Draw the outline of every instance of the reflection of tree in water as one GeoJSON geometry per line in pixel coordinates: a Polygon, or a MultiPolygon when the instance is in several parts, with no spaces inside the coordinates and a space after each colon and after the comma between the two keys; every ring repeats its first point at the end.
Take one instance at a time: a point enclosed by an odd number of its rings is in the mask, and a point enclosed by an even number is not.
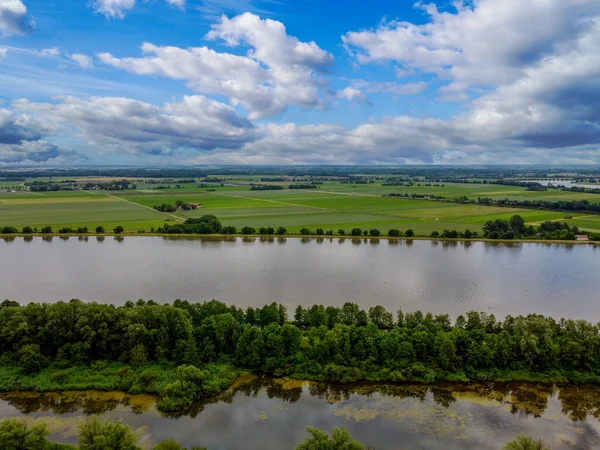
{"type": "Polygon", "coordinates": [[[42,394],[33,396],[18,394],[4,393],[0,395],[0,399],[6,401],[23,414],[29,414],[41,411],[45,412],[50,411],[56,414],[65,414],[74,413],[80,411],[85,415],[100,414],[115,410],[120,405],[128,405],[128,401],[127,397],[119,398],[111,398],[107,395],[102,395],[98,398],[91,398],[85,394],[76,395],[72,393],[64,395],[58,394],[42,394]]]}
{"type": "MultiPolygon", "coordinates": [[[[600,420],[600,397],[597,386],[591,385],[580,385],[558,386],[528,383],[479,383],[420,385],[402,385],[369,383],[359,384],[346,384],[315,382],[307,383],[286,379],[277,379],[267,376],[257,376],[223,392],[219,395],[196,403],[184,410],[174,413],[162,413],[166,417],[176,417],[188,416],[194,418],[209,405],[220,403],[233,404],[237,395],[256,398],[263,392],[270,399],[276,398],[291,404],[301,400],[304,386],[308,385],[308,395],[333,403],[348,401],[354,395],[368,398],[376,395],[401,399],[413,399],[424,403],[428,398],[443,408],[449,408],[459,400],[472,401],[484,399],[510,406],[510,413],[540,418],[548,406],[549,399],[556,393],[564,415],[575,422],[581,423],[590,415],[600,420]]],[[[0,393],[0,398],[24,414],[50,411],[56,414],[69,414],[80,412],[86,415],[107,413],[121,406],[129,407],[132,412],[139,414],[153,406],[155,399],[150,396],[136,396],[118,393],[88,391],[44,394],[18,393],[0,393]]],[[[490,415],[489,420],[494,421],[494,417],[490,415]]]]}
{"type": "Polygon", "coordinates": [[[568,388],[562,388],[558,390],[558,399],[560,400],[563,414],[575,421],[582,421],[586,419],[589,414],[597,419],[600,419],[600,395],[597,387],[592,385],[582,385],[568,388]]]}

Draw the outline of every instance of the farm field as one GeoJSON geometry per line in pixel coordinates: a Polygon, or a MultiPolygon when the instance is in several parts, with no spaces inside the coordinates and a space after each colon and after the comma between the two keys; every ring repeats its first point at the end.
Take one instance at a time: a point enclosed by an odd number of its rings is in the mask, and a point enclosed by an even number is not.
{"type": "Polygon", "coordinates": [[[303,228],[343,229],[349,231],[355,227],[366,229],[377,228],[385,233],[389,228],[413,229],[417,235],[427,235],[432,232],[446,229],[479,231],[487,220],[507,219],[514,214],[521,214],[528,224],[536,225],[546,220],[565,220],[584,229],[596,232],[600,231],[600,216],[594,215],[578,214],[567,220],[566,213],[490,206],[466,205],[421,199],[383,198],[381,194],[396,193],[439,195],[447,197],[476,197],[567,200],[586,199],[600,201],[600,195],[558,191],[532,192],[513,186],[447,183],[443,186],[383,186],[379,183],[363,185],[353,185],[330,182],[324,183],[315,190],[284,190],[250,191],[249,186],[227,185],[208,188],[185,185],[179,189],[157,189],[144,183],[135,190],[117,191],[0,192],[0,226],[35,227],[50,225],[54,228],[87,226],[91,231],[100,224],[108,230],[120,224],[128,232],[149,231],[168,222],[172,223],[205,214],[214,214],[226,225],[260,227],[283,226],[293,233],[303,228]],[[153,210],[153,206],[165,203],[172,204],[178,201],[199,203],[203,207],[196,210],[164,213],[153,210]]]}

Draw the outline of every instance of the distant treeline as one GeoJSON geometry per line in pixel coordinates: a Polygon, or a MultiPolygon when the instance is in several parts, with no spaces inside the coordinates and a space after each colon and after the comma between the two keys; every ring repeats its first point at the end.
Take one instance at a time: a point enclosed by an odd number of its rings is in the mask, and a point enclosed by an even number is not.
{"type": "Polygon", "coordinates": [[[92,190],[96,189],[101,190],[119,190],[136,189],[137,185],[127,180],[123,180],[104,182],[78,184],[76,180],[64,180],[66,181],[58,182],[38,181],[26,182],[25,185],[31,192],[43,192],[62,191],[85,190],[92,190]]]}

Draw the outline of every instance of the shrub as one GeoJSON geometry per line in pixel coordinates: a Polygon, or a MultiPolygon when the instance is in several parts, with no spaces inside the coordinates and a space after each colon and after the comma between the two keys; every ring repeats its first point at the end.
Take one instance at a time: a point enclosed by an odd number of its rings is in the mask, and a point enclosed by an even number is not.
{"type": "Polygon", "coordinates": [[[60,234],[66,234],[73,233],[73,229],[72,228],[64,227],[65,228],[61,228],[59,231],[60,234]]]}
{"type": "Polygon", "coordinates": [[[432,231],[430,235],[430,237],[439,237],[440,233],[437,231],[432,231]]]}
{"type": "Polygon", "coordinates": [[[1,234],[13,234],[18,233],[18,232],[17,228],[13,227],[9,227],[7,226],[3,228],[1,232],[3,233],[1,234]]]}
{"type": "Polygon", "coordinates": [[[380,230],[376,229],[371,229],[369,232],[370,236],[376,237],[381,235],[380,230]]]}
{"type": "Polygon", "coordinates": [[[266,235],[267,233],[267,228],[265,227],[260,227],[258,231],[259,234],[262,235],[266,235]]]}
{"type": "Polygon", "coordinates": [[[300,234],[305,235],[309,235],[313,234],[312,231],[306,228],[303,228],[300,230],[300,234]]]}
{"type": "Polygon", "coordinates": [[[242,234],[247,235],[256,234],[256,229],[252,227],[244,226],[241,231],[242,231],[242,234]]]}
{"type": "Polygon", "coordinates": [[[124,232],[124,228],[122,226],[118,226],[114,228],[113,231],[115,234],[119,234],[123,232],[124,232]]]}
{"type": "Polygon", "coordinates": [[[362,234],[362,230],[359,228],[353,228],[351,232],[351,235],[354,236],[361,236],[362,234]]]}
{"type": "Polygon", "coordinates": [[[279,235],[283,235],[287,234],[287,229],[281,226],[277,228],[276,234],[279,235]]]}
{"type": "Polygon", "coordinates": [[[401,235],[400,230],[396,229],[390,229],[388,232],[388,236],[393,237],[399,237],[401,235]]]}
{"type": "Polygon", "coordinates": [[[223,226],[222,233],[225,234],[236,234],[237,232],[237,228],[234,226],[225,226],[224,228],[223,226]]]}
{"type": "Polygon", "coordinates": [[[414,231],[411,229],[407,229],[405,233],[406,237],[413,237],[414,235],[414,231]]]}
{"type": "Polygon", "coordinates": [[[41,229],[41,233],[45,234],[49,234],[53,231],[51,226],[46,226],[41,229]]]}
{"type": "Polygon", "coordinates": [[[324,230],[322,228],[318,228],[317,230],[316,228],[316,235],[324,235],[324,230]]]}
{"type": "Polygon", "coordinates": [[[25,234],[29,234],[33,233],[33,229],[31,227],[27,226],[25,226],[24,228],[23,226],[22,233],[25,234]]]}
{"type": "Polygon", "coordinates": [[[504,450],[549,450],[549,447],[541,440],[522,435],[519,435],[516,439],[505,444],[502,448],[504,450]]]}
{"type": "Polygon", "coordinates": [[[77,232],[80,233],[88,233],[88,228],[86,227],[78,227],[77,232]]]}
{"type": "Polygon", "coordinates": [[[101,234],[105,232],[104,227],[102,226],[98,226],[95,231],[97,234],[101,234]]]}
{"type": "Polygon", "coordinates": [[[346,234],[345,230],[341,229],[340,230],[339,228],[338,233],[340,236],[344,236],[346,234]]]}

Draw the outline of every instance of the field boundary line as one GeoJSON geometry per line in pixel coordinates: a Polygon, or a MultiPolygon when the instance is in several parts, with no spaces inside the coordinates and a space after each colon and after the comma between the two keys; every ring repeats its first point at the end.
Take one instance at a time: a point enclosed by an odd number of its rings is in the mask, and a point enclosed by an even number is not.
{"type": "MultiPolygon", "coordinates": [[[[132,204],[136,206],[150,210],[156,213],[162,214],[174,218],[178,221],[181,222],[185,221],[185,218],[169,213],[156,210],[154,208],[131,201],[108,193],[101,193],[108,197],[113,198],[117,200],[132,204]]],[[[94,192],[88,192],[93,195],[97,193],[94,192]]]]}
{"type": "Polygon", "coordinates": [[[252,197],[243,196],[213,192],[214,195],[218,195],[222,196],[238,198],[243,199],[248,199],[265,202],[279,204],[287,206],[291,206],[304,208],[320,210],[325,211],[329,211],[342,212],[336,209],[325,208],[307,205],[298,204],[267,199],[263,199],[252,197]]]}

